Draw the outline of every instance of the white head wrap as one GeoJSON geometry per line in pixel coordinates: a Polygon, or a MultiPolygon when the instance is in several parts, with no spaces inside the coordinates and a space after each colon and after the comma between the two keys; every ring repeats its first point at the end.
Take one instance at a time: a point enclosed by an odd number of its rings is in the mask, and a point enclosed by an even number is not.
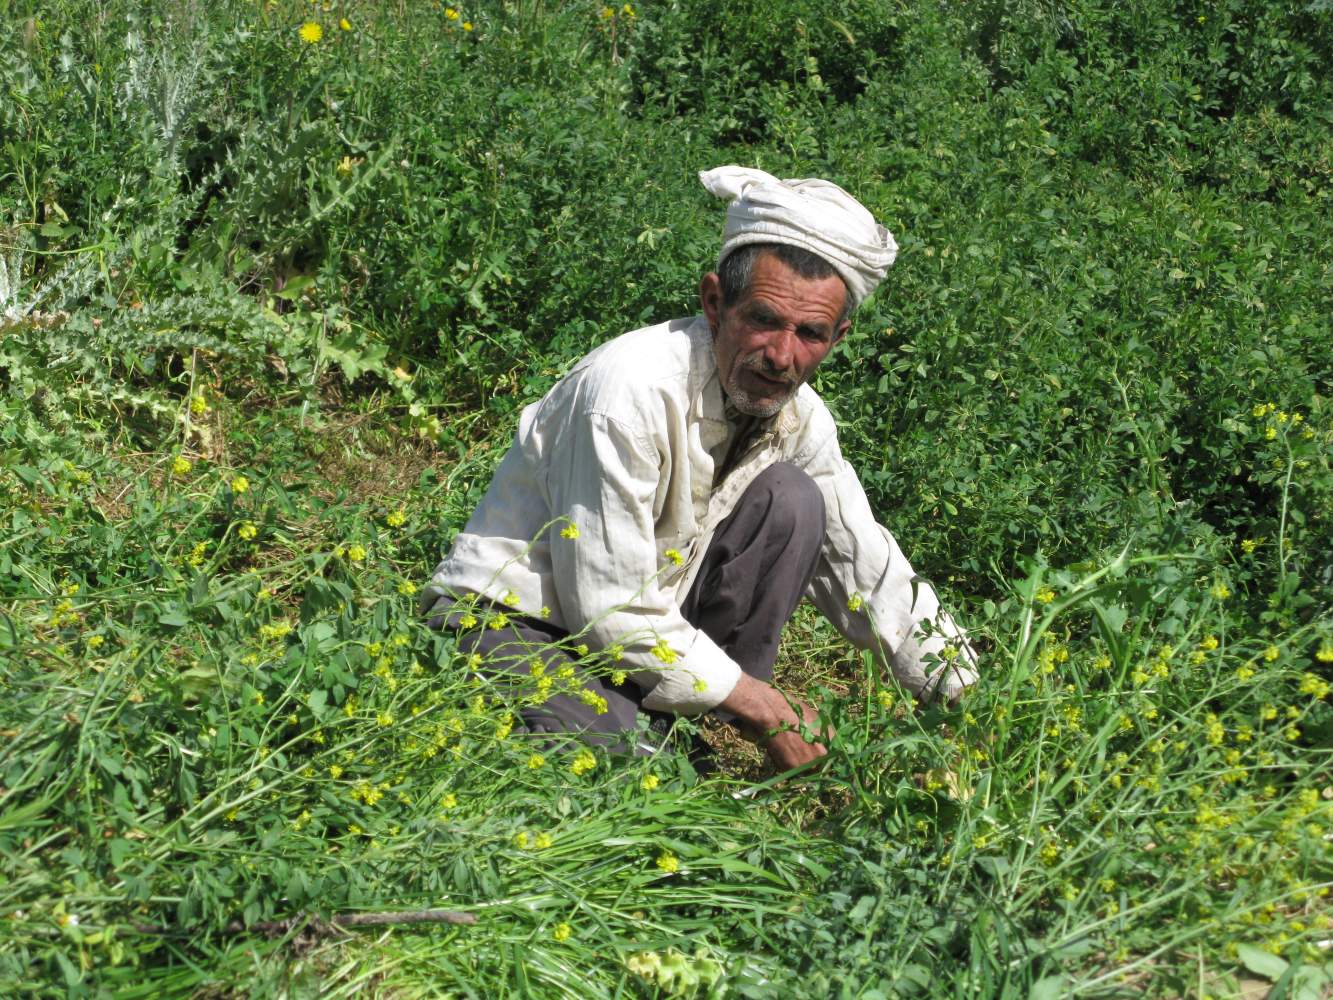
{"type": "Polygon", "coordinates": [[[719,262],[740,246],[757,243],[781,243],[801,247],[826,260],[844,280],[854,305],[868,299],[895,259],[898,247],[890,231],[877,223],[869,211],[838,185],[817,178],[781,180],[761,170],[730,165],[699,172],[700,180],[712,195],[730,199],[719,262]]]}

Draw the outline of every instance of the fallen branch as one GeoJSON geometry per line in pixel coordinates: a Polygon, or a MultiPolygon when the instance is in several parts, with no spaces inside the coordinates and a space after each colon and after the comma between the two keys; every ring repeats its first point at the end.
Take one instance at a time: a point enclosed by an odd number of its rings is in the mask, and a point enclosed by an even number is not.
{"type": "MultiPolygon", "coordinates": [[[[258,921],[247,926],[243,921],[233,920],[223,927],[222,932],[228,934],[260,933],[270,937],[282,936],[300,928],[303,935],[325,936],[343,928],[400,924],[441,923],[460,925],[471,925],[477,922],[476,916],[470,913],[441,909],[427,909],[411,911],[397,911],[336,914],[326,921],[313,914],[306,913],[280,920],[258,921]]],[[[175,929],[170,926],[135,924],[133,929],[144,934],[166,934],[175,929]]]]}

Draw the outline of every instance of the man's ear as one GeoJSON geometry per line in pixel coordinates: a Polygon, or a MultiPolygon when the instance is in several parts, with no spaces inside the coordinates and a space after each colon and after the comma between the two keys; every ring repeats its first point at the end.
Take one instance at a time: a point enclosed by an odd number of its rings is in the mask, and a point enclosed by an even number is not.
{"type": "Polygon", "coordinates": [[[701,307],[709,323],[714,330],[719,329],[723,305],[723,301],[720,278],[716,272],[710,272],[701,279],[699,291],[701,307]]]}
{"type": "Polygon", "coordinates": [[[849,329],[851,324],[850,320],[844,319],[838,326],[832,339],[832,346],[836,346],[842,340],[849,329]]]}

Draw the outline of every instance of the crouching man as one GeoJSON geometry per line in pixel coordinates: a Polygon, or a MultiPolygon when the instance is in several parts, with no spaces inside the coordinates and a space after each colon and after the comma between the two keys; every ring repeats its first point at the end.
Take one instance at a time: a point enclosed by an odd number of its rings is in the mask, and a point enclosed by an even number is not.
{"type": "Polygon", "coordinates": [[[891,234],[842,188],[821,179],[779,180],[761,171],[729,166],[700,174],[708,191],[730,201],[718,265],[700,284],[701,314],[625,333],[587,354],[544,398],[524,409],[515,439],[483,499],[425,590],[422,608],[435,625],[459,630],[461,647],[480,656],[483,670],[521,677],[530,697],[521,722],[532,733],[576,732],[603,745],[627,747],[639,713],[693,715],[717,711],[762,745],[780,770],[822,757],[826,748],[800,731],[818,718],[811,705],[789,698],[771,684],[782,628],[804,596],[856,647],[875,650],[902,684],[922,698],[952,699],[976,679],[973,654],[928,583],[918,579],[891,534],[877,523],[857,476],[840,454],[834,420],[807,381],[848,329],[850,314],[880,283],[898,250],[891,234]]]}

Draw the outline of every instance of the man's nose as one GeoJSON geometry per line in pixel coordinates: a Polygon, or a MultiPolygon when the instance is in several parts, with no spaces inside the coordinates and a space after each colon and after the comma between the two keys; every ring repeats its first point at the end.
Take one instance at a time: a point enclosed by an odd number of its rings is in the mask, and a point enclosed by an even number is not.
{"type": "Polygon", "coordinates": [[[786,372],[791,368],[794,360],[794,347],[795,341],[794,330],[782,329],[773,332],[765,347],[765,360],[771,369],[786,372]]]}

